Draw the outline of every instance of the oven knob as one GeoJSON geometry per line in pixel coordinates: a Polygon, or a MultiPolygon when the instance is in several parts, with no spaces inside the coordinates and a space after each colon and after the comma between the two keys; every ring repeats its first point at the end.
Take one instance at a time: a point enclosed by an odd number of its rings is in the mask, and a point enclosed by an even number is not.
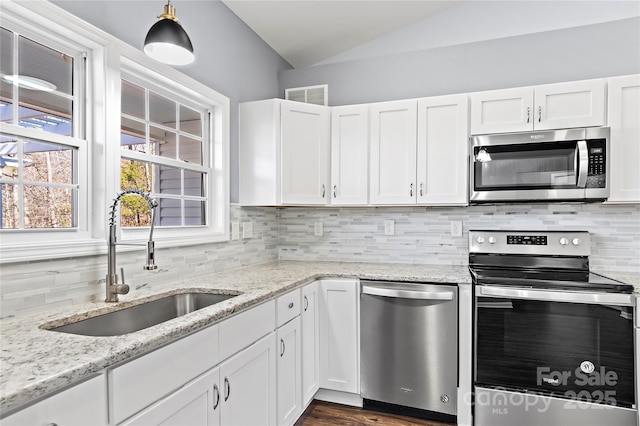
{"type": "Polygon", "coordinates": [[[485,240],[483,236],[478,236],[477,238],[477,242],[478,244],[482,244],[486,241],[485,240]]]}
{"type": "Polygon", "coordinates": [[[567,238],[563,237],[564,238],[560,238],[559,243],[562,245],[566,245],[570,242],[569,241],[567,238]]]}
{"type": "Polygon", "coordinates": [[[490,236],[488,240],[490,244],[495,244],[497,240],[496,239],[495,237],[491,236],[490,236]]]}
{"type": "Polygon", "coordinates": [[[581,240],[578,238],[573,238],[572,243],[575,246],[577,246],[581,244],[581,240]]]}

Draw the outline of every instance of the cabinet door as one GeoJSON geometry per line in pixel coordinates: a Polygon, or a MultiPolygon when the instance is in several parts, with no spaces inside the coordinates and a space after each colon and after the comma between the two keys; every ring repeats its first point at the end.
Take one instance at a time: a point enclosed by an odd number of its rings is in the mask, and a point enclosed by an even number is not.
{"type": "Polygon", "coordinates": [[[275,334],[273,332],[225,362],[220,367],[220,385],[222,394],[221,423],[226,426],[263,425],[276,425],[276,347],[275,334]]]}
{"type": "Polygon", "coordinates": [[[301,335],[302,341],[302,403],[304,407],[311,401],[319,388],[320,379],[319,348],[320,341],[319,330],[319,284],[317,281],[305,286],[302,290],[302,331],[301,335]]]}
{"type": "Polygon", "coordinates": [[[535,101],[534,116],[534,129],[539,130],[556,129],[580,127],[601,126],[605,124],[605,80],[599,79],[564,83],[553,84],[535,87],[534,96],[535,101]]]}
{"type": "Polygon", "coordinates": [[[295,422],[302,412],[301,347],[301,332],[300,317],[296,317],[278,329],[276,333],[279,351],[277,361],[277,403],[278,425],[283,426],[291,425],[295,422]]]}
{"type": "Polygon", "coordinates": [[[219,415],[221,398],[219,386],[219,371],[217,368],[204,374],[169,396],[148,408],[122,424],[127,426],[142,425],[140,426],[163,425],[187,426],[220,425],[220,419],[219,415]]]}
{"type": "Polygon", "coordinates": [[[105,376],[100,375],[47,398],[12,415],[2,419],[1,424],[5,426],[22,425],[75,425],[82,426],[107,424],[107,388],[105,376]]]}
{"type": "Polygon", "coordinates": [[[320,341],[321,352],[320,359],[321,382],[320,387],[326,389],[354,393],[359,393],[359,362],[358,309],[358,289],[357,280],[336,280],[320,280],[320,286],[321,290],[320,341]]]}
{"type": "Polygon", "coordinates": [[[516,132],[533,130],[534,113],[533,108],[533,88],[528,87],[471,93],[471,134],[486,134],[508,132],[516,132]]]}
{"type": "Polygon", "coordinates": [[[363,205],[368,203],[368,183],[369,175],[368,166],[369,162],[368,151],[368,107],[363,105],[332,108],[331,119],[331,205],[363,205]]]}
{"type": "Polygon", "coordinates": [[[330,116],[328,108],[323,106],[313,105],[296,102],[283,102],[281,106],[281,144],[282,166],[282,204],[327,204],[329,197],[329,160],[330,138],[330,116]]]}
{"type": "Polygon", "coordinates": [[[422,99],[418,101],[417,188],[417,203],[422,204],[454,204],[463,205],[467,204],[468,168],[467,154],[468,138],[468,99],[467,95],[450,96],[422,99]]]}
{"type": "Polygon", "coordinates": [[[611,129],[610,144],[610,166],[608,172],[610,176],[610,193],[609,202],[640,202],[640,141],[640,75],[631,75],[609,79],[608,90],[609,107],[608,105],[609,125],[611,129]]]}
{"type": "Polygon", "coordinates": [[[371,105],[370,142],[371,155],[370,168],[370,203],[379,205],[392,204],[416,204],[416,126],[417,114],[416,109],[417,101],[399,101],[371,105]]]}

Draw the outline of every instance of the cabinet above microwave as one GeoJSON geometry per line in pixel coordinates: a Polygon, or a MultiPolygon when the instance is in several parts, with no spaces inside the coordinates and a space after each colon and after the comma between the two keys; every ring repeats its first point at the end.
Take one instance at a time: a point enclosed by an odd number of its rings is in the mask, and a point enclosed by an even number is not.
{"type": "Polygon", "coordinates": [[[564,83],[471,93],[471,135],[531,131],[569,128],[603,126],[605,122],[606,84],[604,79],[598,79],[564,83]]]}

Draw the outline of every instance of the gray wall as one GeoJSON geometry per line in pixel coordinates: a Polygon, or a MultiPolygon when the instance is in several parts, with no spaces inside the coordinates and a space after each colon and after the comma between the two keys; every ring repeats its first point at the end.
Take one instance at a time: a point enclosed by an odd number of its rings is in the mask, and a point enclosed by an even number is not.
{"type": "Polygon", "coordinates": [[[640,73],[640,18],[630,18],[611,22],[546,32],[378,57],[281,71],[279,75],[280,90],[283,94],[285,88],[322,84],[329,84],[329,105],[343,105],[477,91],[640,73]]]}
{"type": "MultiPolygon", "coordinates": [[[[182,0],[174,4],[177,16],[191,39],[197,57],[193,64],[175,68],[230,98],[231,110],[230,124],[231,202],[238,202],[238,102],[278,97],[278,72],[292,67],[258,36],[219,0],[196,1],[182,0]]],[[[53,3],[131,45],[141,49],[147,32],[163,11],[164,1],[154,1],[54,0],[53,3]]]]}

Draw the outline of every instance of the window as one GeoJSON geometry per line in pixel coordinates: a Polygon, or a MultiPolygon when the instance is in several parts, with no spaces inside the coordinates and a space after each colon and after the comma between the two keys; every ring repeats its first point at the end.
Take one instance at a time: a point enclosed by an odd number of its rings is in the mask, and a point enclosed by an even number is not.
{"type": "Polygon", "coordinates": [[[0,135],[0,189],[2,196],[0,200],[0,230],[5,231],[60,229],[77,229],[79,221],[79,191],[87,191],[79,185],[81,180],[79,161],[86,148],[86,141],[81,140],[82,104],[79,81],[83,80],[82,56],[80,52],[59,47],[53,48],[7,28],[0,28],[0,120],[2,124],[0,135]]]}
{"type": "MultiPolygon", "coordinates": [[[[132,188],[141,189],[151,193],[159,204],[156,214],[156,227],[207,226],[207,215],[208,184],[211,171],[209,158],[210,126],[209,113],[205,106],[188,104],[175,96],[160,94],[158,89],[147,88],[123,78],[121,82],[121,147],[120,178],[121,188],[132,188]]],[[[127,196],[122,199],[121,222],[122,226],[148,226],[150,219],[148,204],[141,201],[135,196],[127,196]]]]}

